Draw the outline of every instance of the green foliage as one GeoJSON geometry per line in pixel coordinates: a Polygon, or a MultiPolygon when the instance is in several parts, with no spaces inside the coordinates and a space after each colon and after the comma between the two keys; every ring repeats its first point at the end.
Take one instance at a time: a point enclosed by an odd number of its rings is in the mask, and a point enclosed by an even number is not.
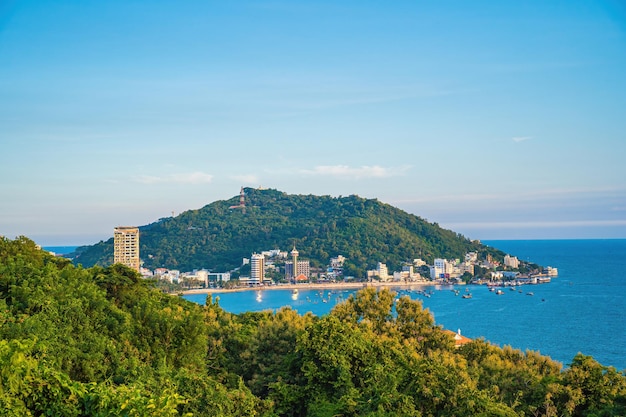
{"type": "MultiPolygon", "coordinates": [[[[249,257],[251,253],[274,248],[290,249],[295,243],[302,255],[316,266],[326,265],[331,257],[341,254],[349,259],[344,267],[346,276],[365,277],[365,270],[373,268],[378,261],[386,262],[392,268],[398,269],[404,262],[419,258],[432,262],[435,257],[460,258],[468,251],[477,251],[484,255],[488,253],[501,260],[504,253],[472,241],[458,234],[374,199],[366,199],[355,196],[334,198],[329,196],[290,195],[274,190],[262,190],[246,188],[246,212],[227,208],[238,203],[238,197],[225,201],[218,201],[197,210],[189,210],[174,218],[166,218],[140,228],[140,249],[146,268],[164,267],[186,271],[196,268],[206,268],[218,271],[228,271],[240,266],[242,258],[249,257]]],[[[81,247],[76,252],[74,262],[87,266],[111,264],[113,259],[113,239],[91,246],[81,247]]]]}
{"type": "Polygon", "coordinates": [[[301,316],[291,309],[234,315],[224,311],[210,294],[204,307],[161,292],[131,270],[120,265],[82,269],[39,250],[33,242],[23,237],[12,241],[1,238],[0,243],[0,415],[15,416],[61,415],[66,416],[326,416],[626,416],[626,376],[613,368],[601,366],[589,356],[577,355],[568,369],[536,353],[496,347],[478,339],[456,350],[452,338],[436,325],[431,314],[420,303],[387,290],[364,289],[323,317],[301,316]]]}

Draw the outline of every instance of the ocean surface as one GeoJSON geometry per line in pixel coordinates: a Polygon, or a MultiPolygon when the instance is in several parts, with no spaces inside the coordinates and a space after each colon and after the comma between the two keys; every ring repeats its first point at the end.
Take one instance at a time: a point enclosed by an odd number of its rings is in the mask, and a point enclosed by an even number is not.
{"type": "Polygon", "coordinates": [[[71,253],[75,251],[78,246],[44,246],[41,248],[47,251],[52,252],[53,252],[58,255],[66,255],[71,253]]]}
{"type": "MultiPolygon", "coordinates": [[[[523,260],[558,268],[559,276],[547,284],[521,286],[514,290],[506,289],[500,297],[485,286],[466,286],[473,296],[470,300],[460,297],[467,291],[465,286],[456,286],[460,294],[456,296],[452,286],[420,287],[433,292],[429,298],[416,292],[397,289],[399,293],[421,301],[432,313],[437,324],[454,331],[460,329],[463,335],[472,338],[482,337],[500,346],[509,345],[517,349],[538,351],[567,366],[578,352],[592,356],[601,364],[622,370],[626,369],[626,239],[605,240],[517,240],[483,241],[488,245],[502,250],[523,260]]],[[[296,298],[289,289],[215,294],[221,307],[230,312],[237,313],[248,311],[276,310],[287,304],[302,314],[309,311],[317,315],[325,315],[335,305],[349,297],[356,290],[300,290],[296,298]]],[[[205,304],[206,294],[184,296],[188,300],[205,304]]]]}

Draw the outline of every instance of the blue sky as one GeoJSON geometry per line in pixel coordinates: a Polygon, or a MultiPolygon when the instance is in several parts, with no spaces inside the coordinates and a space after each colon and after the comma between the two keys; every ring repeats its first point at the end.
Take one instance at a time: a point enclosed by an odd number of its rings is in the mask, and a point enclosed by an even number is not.
{"type": "Polygon", "coordinates": [[[475,239],[626,238],[626,7],[620,1],[401,1],[390,3],[367,1],[26,1],[0,2],[0,234],[10,237],[26,235],[43,245],[90,244],[110,237],[116,225],[145,225],[160,218],[237,195],[241,186],[274,188],[289,193],[376,198],[475,239]]]}

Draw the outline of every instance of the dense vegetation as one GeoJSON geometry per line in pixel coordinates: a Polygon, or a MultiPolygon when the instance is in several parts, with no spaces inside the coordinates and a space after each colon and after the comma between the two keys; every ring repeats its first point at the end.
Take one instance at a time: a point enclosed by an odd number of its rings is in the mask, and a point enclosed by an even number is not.
{"type": "Polygon", "coordinates": [[[417,302],[404,297],[396,302],[393,292],[365,289],[323,317],[303,316],[287,308],[278,311],[235,315],[226,312],[209,295],[205,307],[156,291],[133,271],[121,265],[84,269],[37,249],[36,245],[25,237],[14,240],[0,239],[0,414],[12,416],[47,415],[80,416],[376,416],[626,416],[626,376],[583,355],[576,356],[567,370],[561,370],[561,365],[535,353],[495,347],[480,339],[455,350],[453,339],[436,326],[430,313],[417,302]]]}
{"type": "MultiPolygon", "coordinates": [[[[276,248],[289,251],[296,244],[303,258],[310,259],[313,265],[326,265],[331,257],[341,254],[348,258],[347,271],[359,277],[365,276],[366,269],[373,269],[377,262],[386,262],[391,270],[399,270],[403,262],[421,258],[430,263],[437,257],[452,259],[461,258],[469,251],[477,251],[484,255],[488,252],[501,261],[504,254],[423,219],[373,199],[366,199],[355,196],[334,198],[329,196],[290,195],[274,190],[262,190],[246,188],[246,210],[228,208],[238,203],[238,196],[226,201],[217,201],[198,210],[190,210],[172,218],[167,218],[140,228],[140,253],[147,268],[163,267],[185,271],[202,268],[223,272],[241,266],[241,258],[248,257],[253,253],[276,248]]],[[[77,249],[75,263],[88,267],[95,265],[107,266],[113,263],[113,239],[90,246],[77,249]]]]}

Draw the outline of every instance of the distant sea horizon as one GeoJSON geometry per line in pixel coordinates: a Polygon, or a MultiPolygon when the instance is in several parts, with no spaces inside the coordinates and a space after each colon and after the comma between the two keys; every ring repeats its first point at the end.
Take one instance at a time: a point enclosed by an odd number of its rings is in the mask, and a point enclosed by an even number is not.
{"type": "Polygon", "coordinates": [[[70,245],[68,246],[42,246],[42,249],[51,252],[53,252],[58,255],[66,255],[72,253],[79,247],[83,245],[70,245]]]}

